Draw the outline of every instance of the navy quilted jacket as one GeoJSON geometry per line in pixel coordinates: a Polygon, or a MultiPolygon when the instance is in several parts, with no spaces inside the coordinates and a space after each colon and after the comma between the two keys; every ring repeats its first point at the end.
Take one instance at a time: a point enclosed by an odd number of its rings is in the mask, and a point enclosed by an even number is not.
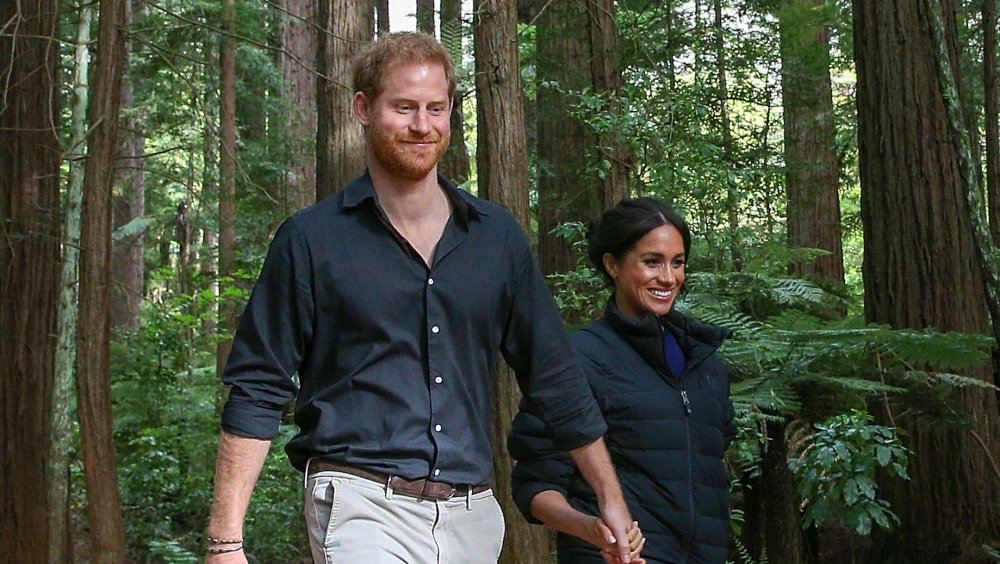
{"type": "MultiPolygon", "coordinates": [[[[724,452],[736,434],[727,371],[715,353],[730,330],[700,323],[674,310],[660,319],[651,315],[638,322],[622,317],[612,299],[604,317],[573,334],[572,341],[609,428],[605,438],[628,504],[647,539],[642,556],[652,563],[725,563],[729,536],[728,480],[723,461],[724,452]],[[670,374],[664,358],[663,330],[674,334],[688,361],[684,373],[678,378],[670,374]]],[[[529,513],[532,496],[544,490],[561,491],[575,508],[595,516],[598,512],[595,493],[580,476],[568,455],[555,449],[532,406],[524,403],[515,419],[509,445],[512,456],[518,461],[512,477],[515,502],[530,521],[538,523],[529,513]]],[[[583,540],[562,533],[557,537],[560,564],[603,562],[597,550],[583,540]]]]}

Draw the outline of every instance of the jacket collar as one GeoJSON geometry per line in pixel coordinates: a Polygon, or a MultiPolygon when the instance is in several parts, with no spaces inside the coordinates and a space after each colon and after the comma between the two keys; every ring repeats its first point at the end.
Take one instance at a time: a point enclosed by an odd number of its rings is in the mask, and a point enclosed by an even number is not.
{"type": "Polygon", "coordinates": [[[613,294],[608,302],[605,312],[605,320],[644,360],[662,374],[669,374],[664,353],[664,331],[671,331],[687,358],[687,366],[694,366],[716,351],[725,339],[731,335],[731,331],[726,328],[701,323],[673,309],[666,316],[657,316],[650,314],[639,320],[628,318],[619,311],[613,294]]]}

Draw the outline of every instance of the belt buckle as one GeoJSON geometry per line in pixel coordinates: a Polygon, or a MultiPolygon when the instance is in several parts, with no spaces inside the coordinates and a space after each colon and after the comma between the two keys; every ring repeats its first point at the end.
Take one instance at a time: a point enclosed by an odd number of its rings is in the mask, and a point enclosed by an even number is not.
{"type": "Polygon", "coordinates": [[[457,489],[454,484],[450,484],[450,491],[447,496],[447,497],[444,498],[445,501],[450,500],[455,496],[457,489]]]}
{"type": "Polygon", "coordinates": [[[431,499],[444,501],[451,500],[457,491],[455,485],[444,482],[436,482],[425,478],[423,490],[421,493],[421,497],[431,499]],[[427,492],[434,489],[433,488],[438,485],[444,485],[449,487],[450,491],[445,495],[432,495],[427,492]]]}

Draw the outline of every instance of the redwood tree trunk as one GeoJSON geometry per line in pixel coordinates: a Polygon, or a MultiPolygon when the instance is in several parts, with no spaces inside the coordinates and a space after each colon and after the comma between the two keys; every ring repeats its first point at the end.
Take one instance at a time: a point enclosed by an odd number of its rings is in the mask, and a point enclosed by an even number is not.
{"type": "Polygon", "coordinates": [[[548,274],[570,271],[576,267],[576,257],[571,248],[571,242],[550,232],[568,221],[590,221],[600,214],[603,205],[597,174],[586,169],[598,140],[592,129],[570,113],[576,100],[575,95],[591,84],[589,25],[586,0],[554,0],[537,16],[537,60],[538,200],[539,258],[543,271],[548,274]]]}
{"type": "MultiPolygon", "coordinates": [[[[236,269],[236,233],[235,229],[236,211],[236,143],[237,135],[236,112],[236,81],[235,40],[233,34],[235,30],[235,0],[225,0],[223,6],[223,22],[230,33],[224,37],[220,54],[221,91],[220,96],[220,159],[218,265],[220,294],[225,295],[225,286],[233,282],[222,282],[234,274],[236,269]]],[[[221,375],[231,349],[238,313],[230,300],[224,300],[220,303],[218,332],[224,337],[219,342],[216,355],[217,371],[221,375]]]]}
{"type": "MultiPolygon", "coordinates": [[[[464,101],[464,93],[460,85],[455,94],[454,104],[450,118],[450,128],[451,134],[449,147],[438,168],[443,175],[459,184],[465,182],[470,176],[470,160],[465,142],[463,105],[464,101]]],[[[461,72],[463,61],[462,43],[463,29],[461,0],[442,0],[440,11],[441,42],[448,51],[454,63],[457,72],[461,72]]]]}
{"type": "Polygon", "coordinates": [[[982,5],[983,39],[984,48],[983,59],[983,73],[985,108],[986,180],[990,226],[993,244],[1000,245],[1000,104],[998,104],[997,67],[997,0],[983,0],[982,5]]]}
{"type": "MultiPolygon", "coordinates": [[[[129,72],[127,63],[122,85],[121,102],[122,107],[131,110],[124,122],[121,147],[122,156],[120,173],[121,185],[121,196],[115,199],[113,210],[113,221],[116,229],[145,214],[144,163],[145,141],[144,118],[134,112],[140,109],[134,103],[134,91],[138,77],[129,72]]],[[[144,284],[144,239],[144,230],[113,242],[112,277],[112,303],[111,320],[112,328],[138,329],[144,284]]],[[[126,0],[126,22],[130,24],[133,20],[132,0],[126,0]]],[[[125,47],[125,61],[131,51],[131,40],[127,39],[125,47]]]]}
{"type": "MultiPolygon", "coordinates": [[[[529,179],[523,109],[521,105],[521,86],[516,27],[516,10],[514,0],[477,0],[474,4],[474,20],[478,130],[477,153],[478,183],[481,195],[507,208],[528,232],[530,226],[528,203],[529,179]]],[[[548,539],[544,528],[530,526],[519,513],[511,498],[511,460],[506,446],[510,428],[520,397],[512,371],[502,361],[493,385],[493,446],[494,490],[503,510],[506,522],[504,545],[499,562],[505,564],[541,564],[549,561],[548,539]]]]}
{"type": "Polygon", "coordinates": [[[316,9],[314,0],[283,0],[285,10],[299,18],[286,18],[281,30],[282,42],[285,52],[278,53],[278,63],[285,85],[284,99],[291,109],[289,124],[289,134],[292,145],[291,152],[293,161],[289,163],[285,181],[285,204],[289,212],[306,207],[315,201],[316,152],[312,149],[316,134],[316,115],[314,109],[316,90],[316,80],[314,72],[317,36],[314,27],[316,9]]]}
{"type": "MultiPolygon", "coordinates": [[[[729,111],[729,94],[727,80],[727,55],[725,50],[723,18],[721,0],[713,0],[714,18],[713,29],[716,54],[716,65],[719,102],[719,110],[721,122],[722,144],[725,165],[729,168],[733,166],[735,160],[733,154],[734,145],[731,130],[731,123],[729,111]]],[[[742,272],[743,262],[742,242],[739,232],[739,199],[738,188],[731,175],[727,175],[726,183],[727,205],[727,213],[729,226],[730,250],[733,271],[742,272]]]]}
{"type": "Polygon", "coordinates": [[[379,35],[390,32],[390,25],[389,4],[388,0],[375,0],[375,4],[377,25],[377,30],[379,35]]]}
{"type": "MultiPolygon", "coordinates": [[[[615,4],[613,0],[589,0],[587,6],[591,55],[591,72],[593,91],[608,98],[604,110],[617,117],[622,112],[618,98],[622,84],[618,31],[615,19],[615,4]]],[[[634,158],[625,139],[615,130],[598,132],[597,145],[604,175],[600,180],[601,204],[602,210],[611,208],[629,195],[629,177],[634,164],[634,158]]]]}
{"type": "Polygon", "coordinates": [[[0,369],[0,531],[0,555],[10,562],[38,563],[47,562],[49,537],[48,511],[51,504],[65,501],[50,499],[48,493],[51,414],[59,270],[60,215],[59,210],[60,147],[58,130],[54,130],[49,116],[59,115],[58,29],[59,3],[54,0],[23,0],[19,2],[0,2],[0,21],[9,23],[0,37],[0,65],[6,83],[18,86],[3,90],[4,103],[0,107],[0,253],[0,369]]]}
{"type": "MultiPolygon", "coordinates": [[[[899,328],[935,328],[942,331],[984,333],[988,331],[983,279],[974,249],[969,214],[935,64],[936,57],[924,3],[919,0],[853,0],[855,53],[858,75],[859,149],[865,246],[864,275],[866,320],[899,328]]],[[[968,427],[925,426],[897,412],[894,422],[910,432],[905,444],[917,453],[910,461],[911,481],[887,480],[881,486],[902,524],[883,539],[874,557],[886,561],[984,561],[979,545],[1000,538],[1000,481],[995,464],[1000,458],[1000,429],[994,392],[964,388],[954,392],[968,416],[968,427]]],[[[957,61],[954,1],[945,4],[946,39],[952,61],[957,61]]],[[[990,367],[968,371],[972,376],[991,381],[990,367]]]]}
{"type": "Polygon", "coordinates": [[[373,6],[371,0],[319,0],[319,30],[317,60],[318,71],[325,77],[317,80],[317,149],[316,201],[338,191],[365,170],[365,142],[362,128],[354,118],[352,110],[351,61],[373,36],[373,6]]]}
{"type": "Polygon", "coordinates": [[[79,326],[87,329],[78,332],[77,363],[78,415],[86,481],[91,545],[91,561],[101,563],[125,562],[125,534],[118,486],[113,434],[110,380],[110,286],[112,243],[112,190],[115,174],[121,85],[124,68],[124,46],[125,0],[103,0],[100,5],[97,54],[93,74],[93,93],[90,118],[92,128],[85,174],[82,216],[79,326]]]}
{"type": "Polygon", "coordinates": [[[825,21],[815,19],[824,12],[818,9],[827,0],[787,0],[779,13],[782,66],[782,87],[787,199],[787,225],[789,246],[824,249],[831,254],[809,262],[795,262],[789,267],[793,274],[812,275],[839,282],[844,280],[838,173],[831,82],[829,67],[829,32],[825,21]]]}
{"type": "Polygon", "coordinates": [[[433,36],[436,34],[434,12],[434,0],[416,0],[416,16],[417,30],[433,36]]]}

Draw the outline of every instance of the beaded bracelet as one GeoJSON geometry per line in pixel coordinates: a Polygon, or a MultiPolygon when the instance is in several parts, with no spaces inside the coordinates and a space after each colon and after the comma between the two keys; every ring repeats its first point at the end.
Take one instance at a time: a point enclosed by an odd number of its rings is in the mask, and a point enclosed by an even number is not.
{"type": "Polygon", "coordinates": [[[220,554],[234,552],[242,550],[244,548],[241,543],[240,545],[228,548],[215,547],[213,546],[206,549],[209,554],[220,554]]]}
{"type": "Polygon", "coordinates": [[[237,539],[232,539],[234,540],[215,538],[208,535],[207,540],[209,544],[239,544],[243,542],[243,538],[237,539]]]}

